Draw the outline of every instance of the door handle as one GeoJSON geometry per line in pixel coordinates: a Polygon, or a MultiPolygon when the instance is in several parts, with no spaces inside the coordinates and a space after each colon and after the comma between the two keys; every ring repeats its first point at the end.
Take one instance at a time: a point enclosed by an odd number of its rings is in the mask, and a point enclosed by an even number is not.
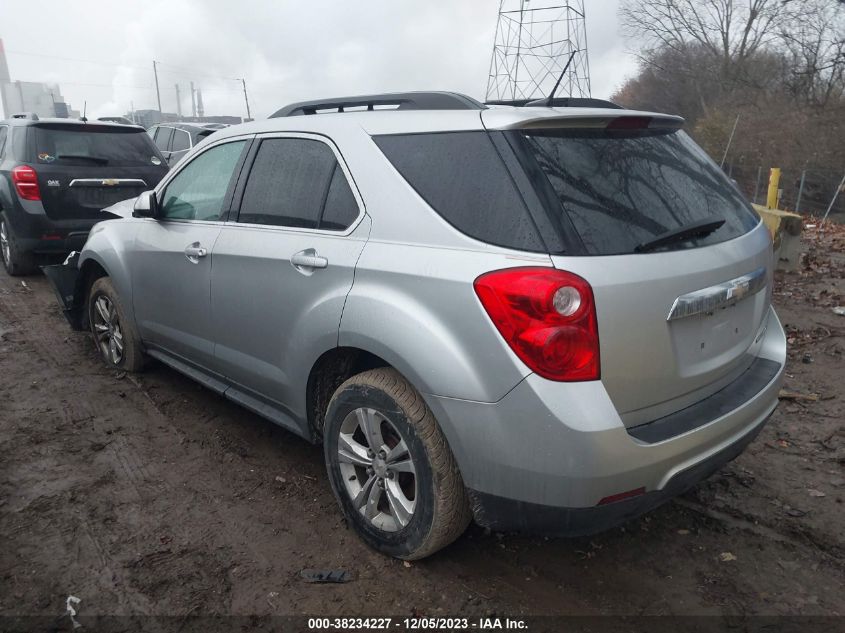
{"type": "Polygon", "coordinates": [[[312,274],[315,269],[323,269],[328,267],[328,260],[324,257],[319,256],[315,249],[311,248],[299,252],[291,256],[290,261],[294,268],[301,273],[308,275],[312,274]]]}
{"type": "Polygon", "coordinates": [[[206,257],[208,253],[207,249],[201,246],[199,242],[195,242],[185,247],[184,253],[187,259],[192,263],[197,264],[200,258],[206,257]]]}

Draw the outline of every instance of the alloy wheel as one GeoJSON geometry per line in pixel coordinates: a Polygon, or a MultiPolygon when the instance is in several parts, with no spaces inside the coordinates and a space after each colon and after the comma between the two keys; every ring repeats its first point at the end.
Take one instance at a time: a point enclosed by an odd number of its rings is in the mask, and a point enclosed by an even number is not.
{"type": "Polygon", "coordinates": [[[402,529],[411,521],[416,507],[417,491],[416,468],[405,441],[391,421],[373,408],[357,408],[346,416],[341,425],[338,443],[338,461],[346,492],[352,501],[354,508],[375,527],[388,532],[394,532],[402,529]]]}
{"type": "Polygon", "coordinates": [[[114,304],[106,295],[100,295],[95,299],[93,314],[93,326],[95,339],[99,349],[105,358],[114,365],[119,365],[123,358],[124,343],[118,315],[114,304]]]}

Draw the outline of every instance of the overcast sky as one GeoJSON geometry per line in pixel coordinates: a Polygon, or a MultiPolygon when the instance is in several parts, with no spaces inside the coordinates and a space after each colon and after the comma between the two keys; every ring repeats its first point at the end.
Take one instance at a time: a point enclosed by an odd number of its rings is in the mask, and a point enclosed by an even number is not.
{"type": "MultiPolygon", "coordinates": [[[[157,108],[151,60],[160,61],[159,78],[163,111],[176,111],[176,83],[181,84],[183,112],[190,114],[190,80],[202,88],[206,114],[246,115],[238,77],[246,77],[253,117],[264,117],[286,103],[304,99],[376,92],[430,89],[458,91],[484,99],[498,8],[498,0],[370,0],[364,1],[212,0],[133,0],[111,1],[0,0],[0,37],[4,40],[12,79],[59,83],[66,99],[79,111],[87,99],[89,117],[125,113],[133,102],[136,109],[157,108]]],[[[608,97],[637,66],[618,29],[618,0],[587,0],[587,22],[593,97],[608,97]]]]}

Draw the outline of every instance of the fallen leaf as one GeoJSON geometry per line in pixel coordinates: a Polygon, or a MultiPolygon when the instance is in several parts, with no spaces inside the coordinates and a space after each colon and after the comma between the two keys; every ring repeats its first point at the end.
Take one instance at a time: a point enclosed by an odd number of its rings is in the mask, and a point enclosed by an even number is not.
{"type": "Polygon", "coordinates": [[[808,492],[809,496],[814,497],[824,497],[827,495],[823,492],[815,489],[808,489],[808,492]]]}
{"type": "Polygon", "coordinates": [[[404,567],[409,568],[413,567],[412,566],[412,563],[409,561],[403,561],[403,563],[404,567]]]}
{"type": "Polygon", "coordinates": [[[719,557],[722,562],[726,562],[738,560],[736,556],[730,552],[722,552],[719,557]]]}
{"type": "Polygon", "coordinates": [[[680,529],[676,532],[680,535],[687,535],[690,533],[689,530],[685,529],[680,529]]]}

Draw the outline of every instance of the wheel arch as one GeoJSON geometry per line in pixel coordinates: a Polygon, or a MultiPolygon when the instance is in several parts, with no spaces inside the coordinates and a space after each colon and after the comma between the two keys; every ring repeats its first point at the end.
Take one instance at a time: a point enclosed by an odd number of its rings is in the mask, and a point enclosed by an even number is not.
{"type": "Polygon", "coordinates": [[[338,387],[349,378],[359,373],[379,367],[392,367],[387,361],[373,353],[357,347],[336,347],[322,353],[312,365],[307,381],[306,392],[306,407],[308,427],[313,441],[321,442],[325,414],[332,396],[338,387]]]}

